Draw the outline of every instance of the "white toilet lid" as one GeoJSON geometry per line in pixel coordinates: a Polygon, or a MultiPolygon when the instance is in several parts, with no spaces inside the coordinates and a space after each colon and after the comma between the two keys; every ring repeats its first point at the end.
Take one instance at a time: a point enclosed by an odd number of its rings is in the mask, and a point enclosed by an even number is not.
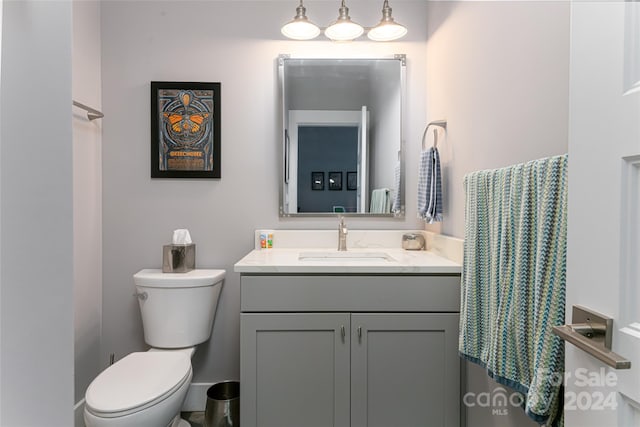
{"type": "Polygon", "coordinates": [[[191,360],[187,355],[181,352],[172,352],[139,352],[131,353],[102,372],[89,386],[86,393],[86,404],[93,412],[105,414],[127,411],[143,406],[177,389],[189,375],[191,370],[191,360]]]}

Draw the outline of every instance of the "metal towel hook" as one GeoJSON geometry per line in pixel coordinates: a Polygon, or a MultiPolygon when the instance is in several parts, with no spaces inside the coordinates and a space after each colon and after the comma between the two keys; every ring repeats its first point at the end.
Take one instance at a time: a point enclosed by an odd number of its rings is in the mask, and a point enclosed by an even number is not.
{"type": "MultiPolygon", "coordinates": [[[[436,126],[441,128],[445,131],[446,131],[447,125],[447,121],[445,120],[437,120],[429,122],[425,128],[422,138],[422,142],[421,146],[423,151],[426,149],[425,145],[425,141],[428,129],[432,126],[436,126]]],[[[438,135],[437,130],[434,129],[434,143],[432,147],[437,148],[438,135]]]]}

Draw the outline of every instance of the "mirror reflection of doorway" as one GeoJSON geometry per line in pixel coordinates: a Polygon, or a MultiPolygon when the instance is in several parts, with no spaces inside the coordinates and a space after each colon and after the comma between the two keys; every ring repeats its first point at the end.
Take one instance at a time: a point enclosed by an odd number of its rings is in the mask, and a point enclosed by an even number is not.
{"type": "Polygon", "coordinates": [[[289,111],[288,136],[284,154],[285,173],[286,177],[283,202],[285,213],[350,212],[366,213],[369,200],[369,177],[368,110],[364,105],[360,111],[328,111],[294,110],[289,111]],[[311,186],[312,173],[324,173],[326,184],[323,190],[316,189],[321,185],[311,186]],[[348,172],[356,175],[356,187],[348,186],[348,172]],[[340,181],[340,190],[330,182],[331,175],[340,181]],[[304,153],[299,153],[303,143],[306,145],[304,153]],[[303,168],[300,164],[300,160],[307,163],[303,168]]]}
{"type": "Polygon", "coordinates": [[[347,171],[357,170],[358,164],[358,143],[359,139],[357,126],[298,126],[298,212],[331,212],[334,206],[343,206],[345,212],[357,212],[357,192],[347,190],[346,179],[347,171]],[[332,189],[329,184],[321,191],[313,190],[312,175],[315,171],[325,171],[329,180],[328,172],[342,172],[342,180],[340,184],[340,191],[336,188],[332,189]],[[327,165],[331,165],[331,171],[327,171],[327,165]]]}

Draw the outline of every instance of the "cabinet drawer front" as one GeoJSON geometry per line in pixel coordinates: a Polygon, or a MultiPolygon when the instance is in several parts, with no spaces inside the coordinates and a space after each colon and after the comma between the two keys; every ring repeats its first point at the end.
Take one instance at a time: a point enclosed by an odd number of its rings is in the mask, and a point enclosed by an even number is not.
{"type": "Polygon", "coordinates": [[[289,312],[322,311],[356,312],[363,311],[390,312],[458,312],[460,305],[460,275],[401,276],[307,276],[285,275],[281,276],[269,275],[242,275],[241,280],[241,312],[289,312]]]}

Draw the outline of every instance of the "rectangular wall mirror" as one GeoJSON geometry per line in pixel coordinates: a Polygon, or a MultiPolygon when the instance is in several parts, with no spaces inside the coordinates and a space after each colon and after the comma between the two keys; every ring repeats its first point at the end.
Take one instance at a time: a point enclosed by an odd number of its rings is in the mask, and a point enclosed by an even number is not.
{"type": "Polygon", "coordinates": [[[379,216],[404,217],[404,175],[402,145],[402,113],[405,84],[405,55],[399,55],[387,58],[365,59],[340,59],[296,58],[281,54],[278,60],[281,104],[282,108],[282,146],[283,166],[280,197],[280,216],[323,216],[330,215],[379,216]]]}

